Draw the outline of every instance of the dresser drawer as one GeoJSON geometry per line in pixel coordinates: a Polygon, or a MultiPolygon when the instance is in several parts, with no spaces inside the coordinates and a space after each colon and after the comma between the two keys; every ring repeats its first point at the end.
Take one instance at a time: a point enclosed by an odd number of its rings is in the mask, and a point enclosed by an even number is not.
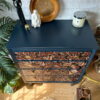
{"type": "Polygon", "coordinates": [[[88,60],[91,54],[91,52],[15,52],[16,59],[19,60],[88,60]]]}
{"type": "Polygon", "coordinates": [[[55,69],[57,70],[32,70],[34,71],[30,70],[21,70],[21,73],[23,77],[25,82],[35,82],[33,83],[38,82],[73,82],[78,80],[82,71],[82,69],[77,72],[78,71],[73,70],[73,72],[72,72],[68,70],[65,70],[61,69],[63,70],[59,70],[55,69]]]}
{"type": "Polygon", "coordinates": [[[19,68],[22,69],[33,69],[31,68],[36,69],[57,69],[55,68],[62,69],[76,69],[76,70],[84,68],[86,64],[86,62],[76,62],[72,61],[74,62],[60,61],[31,61],[27,62],[21,61],[22,62],[18,62],[19,68]]]}
{"type": "Polygon", "coordinates": [[[34,82],[70,82],[77,81],[79,78],[82,72],[86,66],[86,62],[69,62],[63,61],[57,62],[49,61],[43,62],[45,61],[30,61],[28,62],[18,62],[19,68],[22,70],[20,70],[22,75],[24,79],[24,81],[29,82],[29,81],[34,82]]]}

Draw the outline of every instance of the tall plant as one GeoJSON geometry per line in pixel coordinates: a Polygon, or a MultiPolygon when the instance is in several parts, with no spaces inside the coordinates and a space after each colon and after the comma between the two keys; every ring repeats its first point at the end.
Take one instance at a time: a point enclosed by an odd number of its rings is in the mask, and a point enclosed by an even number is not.
{"type": "MultiPolygon", "coordinates": [[[[12,18],[6,17],[2,17],[4,18],[0,18],[0,90],[2,90],[2,92],[7,93],[13,93],[13,91],[14,87],[18,85],[18,83],[19,77],[17,72],[17,68],[16,68],[14,63],[9,55],[9,53],[6,47],[6,45],[9,39],[10,35],[11,32],[16,22],[11,19],[12,18]]],[[[5,10],[3,10],[6,6],[6,8],[10,9],[10,5],[7,1],[3,0],[0,0],[0,13],[5,10]]]]}

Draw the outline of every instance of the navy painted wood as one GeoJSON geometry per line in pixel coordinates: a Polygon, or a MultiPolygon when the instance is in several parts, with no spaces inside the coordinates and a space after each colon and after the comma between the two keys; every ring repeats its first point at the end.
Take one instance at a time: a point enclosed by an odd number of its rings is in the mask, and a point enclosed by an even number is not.
{"type": "MultiPolygon", "coordinates": [[[[90,27],[87,21],[86,22],[84,27],[79,29],[73,27],[72,25],[72,21],[70,20],[56,20],[49,23],[47,23],[41,24],[43,25],[39,28],[34,29],[34,28],[31,27],[31,31],[29,32],[25,31],[23,26],[21,25],[19,21],[17,23],[14,29],[9,42],[7,46],[9,49],[14,48],[21,48],[25,47],[27,48],[28,47],[39,48],[43,47],[41,48],[64,48],[62,47],[67,48],[71,48],[69,49],[73,48],[77,49],[80,48],[84,48],[97,49],[97,44],[90,27]]],[[[30,21],[27,22],[30,23],[30,21]]]]}

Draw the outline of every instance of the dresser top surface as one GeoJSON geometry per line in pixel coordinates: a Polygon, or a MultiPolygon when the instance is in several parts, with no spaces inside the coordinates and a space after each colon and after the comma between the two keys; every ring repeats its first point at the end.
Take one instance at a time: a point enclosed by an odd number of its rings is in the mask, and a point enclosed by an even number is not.
{"type": "MultiPolygon", "coordinates": [[[[54,47],[55,48],[59,47],[64,48],[90,48],[97,49],[98,47],[92,31],[88,23],[88,21],[87,20],[84,27],[79,29],[80,28],[74,28],[72,25],[72,20],[57,20],[47,23],[43,23],[40,28],[37,28],[35,29],[31,27],[30,33],[29,31],[25,31],[25,30],[21,24],[20,25],[20,21],[17,21],[17,23],[12,33],[9,41],[7,45],[7,46],[9,49],[14,48],[25,48],[23,47],[27,48],[29,47],[38,48],[42,48],[40,47],[44,48],[47,47],[45,48],[50,48],[54,47]]],[[[30,21],[26,21],[29,23],[30,25],[30,21]]]]}

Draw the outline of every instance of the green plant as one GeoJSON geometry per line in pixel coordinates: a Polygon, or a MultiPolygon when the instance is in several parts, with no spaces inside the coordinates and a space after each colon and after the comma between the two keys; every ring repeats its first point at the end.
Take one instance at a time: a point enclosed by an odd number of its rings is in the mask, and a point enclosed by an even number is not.
{"type": "Polygon", "coordinates": [[[11,4],[5,0],[0,0],[0,11],[4,11],[4,9],[5,7],[9,9],[11,8],[11,4]]]}
{"type": "MultiPolygon", "coordinates": [[[[20,78],[18,74],[18,72],[17,68],[16,68],[14,63],[9,55],[9,53],[6,47],[6,45],[9,39],[10,35],[11,32],[16,22],[11,19],[12,18],[6,17],[2,17],[4,18],[0,18],[0,90],[2,90],[2,92],[7,93],[13,93],[15,87],[19,85],[18,82],[18,81],[20,78]]],[[[4,0],[0,0],[0,7],[7,7],[8,9],[10,8],[9,3],[8,3],[4,0]]],[[[2,11],[4,10],[0,8],[1,12],[2,11]]]]}

